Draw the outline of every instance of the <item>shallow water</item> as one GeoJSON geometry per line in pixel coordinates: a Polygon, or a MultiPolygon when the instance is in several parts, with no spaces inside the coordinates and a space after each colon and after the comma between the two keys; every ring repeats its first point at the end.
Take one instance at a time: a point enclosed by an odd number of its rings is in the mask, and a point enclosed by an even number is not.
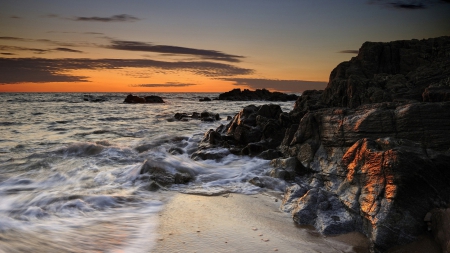
{"type": "MultiPolygon", "coordinates": [[[[83,94],[71,93],[2,93],[0,97],[0,202],[0,252],[148,252],[152,247],[156,233],[158,212],[163,208],[166,200],[164,194],[147,191],[148,177],[139,173],[144,162],[148,161],[171,170],[189,171],[196,179],[188,185],[174,185],[170,190],[202,194],[212,194],[228,192],[236,192],[250,194],[258,192],[260,188],[245,182],[250,178],[261,175],[269,169],[267,161],[256,158],[242,157],[229,154],[220,160],[194,161],[189,158],[207,130],[227,123],[227,116],[233,116],[246,105],[252,104],[259,105],[267,103],[262,101],[242,102],[219,101],[197,102],[202,97],[216,97],[218,94],[159,94],[165,100],[166,104],[122,104],[127,94],[116,93],[94,94],[108,98],[106,102],[96,103],[83,101],[83,94]],[[209,123],[193,120],[183,122],[172,120],[175,113],[201,112],[205,110],[220,114],[222,121],[209,123]],[[169,153],[170,148],[180,148],[185,153],[176,155],[169,153]]],[[[280,102],[283,111],[291,111],[294,102],[280,102]]],[[[284,188],[283,182],[273,181],[273,188],[284,188]]],[[[218,148],[215,152],[228,152],[218,148]]]]}

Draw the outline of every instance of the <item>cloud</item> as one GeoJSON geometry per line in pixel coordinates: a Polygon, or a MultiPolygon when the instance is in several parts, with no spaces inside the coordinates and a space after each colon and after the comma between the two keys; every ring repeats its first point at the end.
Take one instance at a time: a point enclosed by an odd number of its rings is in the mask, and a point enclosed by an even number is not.
{"type": "Polygon", "coordinates": [[[0,45],[0,51],[30,51],[36,54],[42,54],[49,53],[57,51],[63,52],[78,53],[83,53],[83,51],[71,49],[69,48],[60,47],[51,49],[45,49],[33,48],[14,46],[10,46],[0,45]]]}
{"type": "Polygon", "coordinates": [[[399,1],[385,0],[370,0],[368,4],[377,4],[396,9],[415,10],[425,9],[433,5],[441,3],[450,3],[450,0],[403,0],[399,1]]]}
{"type": "Polygon", "coordinates": [[[187,71],[198,75],[210,77],[218,77],[240,75],[246,75],[254,72],[250,69],[241,68],[231,65],[205,61],[201,62],[194,61],[190,62],[181,61],[177,62],[172,62],[158,61],[146,59],[99,59],[77,58],[61,58],[57,59],[35,58],[0,58],[0,84],[5,84],[27,82],[83,82],[87,81],[87,77],[83,76],[72,76],[64,73],[73,70],[81,70],[86,69],[93,70],[112,69],[135,68],[144,68],[155,69],[165,71],[187,71]]]}
{"type": "Polygon", "coordinates": [[[43,54],[49,52],[49,50],[34,48],[23,47],[15,46],[10,46],[0,45],[0,51],[30,51],[36,54],[43,54]]]}
{"type": "Polygon", "coordinates": [[[240,62],[240,59],[244,56],[233,55],[214,50],[198,49],[166,45],[154,45],[149,43],[134,41],[111,40],[111,45],[105,47],[111,49],[131,51],[153,52],[174,55],[190,55],[197,56],[203,59],[212,60],[224,61],[229,62],[240,62]]]}
{"type": "Polygon", "coordinates": [[[6,53],[0,53],[0,54],[5,55],[9,55],[7,56],[13,55],[17,55],[13,53],[4,52],[6,53]]]}
{"type": "Polygon", "coordinates": [[[315,81],[295,80],[289,80],[267,79],[263,79],[241,78],[221,78],[221,80],[230,81],[234,82],[234,86],[243,86],[248,87],[252,89],[261,89],[263,88],[268,89],[272,89],[280,91],[297,92],[302,92],[305,90],[309,90],[316,89],[320,90],[325,88],[327,84],[326,82],[315,81]]]}
{"type": "Polygon", "coordinates": [[[187,83],[169,82],[168,83],[162,84],[139,84],[129,85],[132,87],[146,87],[150,88],[157,87],[183,87],[194,86],[198,84],[187,83]]]}
{"type": "Polygon", "coordinates": [[[15,15],[11,15],[13,16],[10,16],[10,18],[17,19],[21,19],[21,17],[15,15]]]}
{"type": "Polygon", "coordinates": [[[18,41],[31,41],[29,40],[24,38],[16,37],[4,36],[0,36],[0,40],[18,41]]]}
{"type": "Polygon", "coordinates": [[[80,21],[85,21],[104,22],[132,22],[140,20],[139,18],[126,14],[122,14],[118,15],[114,15],[109,17],[99,17],[95,16],[91,17],[76,17],[73,19],[71,20],[80,21]]]}
{"type": "Polygon", "coordinates": [[[54,48],[52,51],[70,52],[73,53],[83,53],[83,51],[71,49],[69,48],[57,47],[59,48],[54,48]]]}
{"type": "Polygon", "coordinates": [[[359,50],[344,50],[337,52],[340,53],[345,53],[354,54],[358,54],[359,52],[359,50]]]}

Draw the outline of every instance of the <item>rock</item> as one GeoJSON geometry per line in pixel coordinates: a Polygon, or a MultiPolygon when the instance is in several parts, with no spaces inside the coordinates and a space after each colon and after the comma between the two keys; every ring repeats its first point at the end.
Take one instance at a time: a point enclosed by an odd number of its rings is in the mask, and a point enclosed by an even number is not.
{"type": "Polygon", "coordinates": [[[152,182],[150,182],[149,189],[154,191],[162,187],[169,186],[173,184],[185,184],[189,182],[193,179],[193,175],[190,174],[189,171],[172,171],[166,168],[167,166],[161,162],[150,160],[146,160],[140,170],[140,174],[148,173],[152,182]]]}
{"type": "Polygon", "coordinates": [[[148,103],[164,103],[163,99],[162,98],[158,96],[152,95],[153,96],[148,96],[144,97],[144,98],[147,104],[148,103]]]}
{"type": "Polygon", "coordinates": [[[449,62],[450,48],[450,37],[445,36],[423,40],[415,40],[387,42],[367,42],[362,45],[357,56],[346,62],[340,64],[330,73],[330,81],[323,94],[322,101],[325,105],[332,106],[355,108],[364,104],[403,100],[412,101],[422,101],[422,94],[427,87],[432,86],[449,86],[450,66],[449,62]]]}
{"type": "Polygon", "coordinates": [[[427,87],[424,91],[422,95],[423,101],[426,102],[433,102],[450,101],[450,84],[449,86],[435,87],[427,87]]]}
{"type": "Polygon", "coordinates": [[[278,158],[271,161],[270,164],[273,168],[269,173],[270,177],[280,178],[286,180],[294,180],[297,175],[307,173],[307,172],[294,156],[289,158],[285,159],[278,158]]]}
{"type": "Polygon", "coordinates": [[[199,99],[200,102],[203,102],[212,101],[210,98],[206,97],[199,99]]]}
{"type": "Polygon", "coordinates": [[[327,192],[317,188],[314,188],[307,191],[303,196],[298,199],[296,207],[291,212],[295,221],[299,224],[306,225],[314,225],[319,232],[326,235],[331,235],[351,232],[355,230],[355,225],[356,223],[352,216],[348,213],[336,196],[327,192]]]}
{"type": "Polygon", "coordinates": [[[266,160],[272,160],[278,158],[282,156],[282,154],[281,152],[274,149],[270,149],[262,152],[258,155],[258,157],[266,160]]]}
{"type": "Polygon", "coordinates": [[[176,113],[174,116],[175,119],[181,121],[187,121],[190,119],[198,119],[202,121],[209,122],[217,121],[221,119],[219,114],[205,111],[201,113],[195,112],[193,112],[192,115],[188,115],[187,113],[176,113]]]}
{"type": "Polygon", "coordinates": [[[228,150],[224,149],[199,149],[191,155],[191,159],[196,160],[219,160],[225,157],[225,156],[229,155],[230,152],[228,150]]]}
{"type": "Polygon", "coordinates": [[[161,97],[157,96],[147,96],[143,98],[141,97],[135,96],[131,94],[130,94],[125,98],[124,103],[164,103],[163,99],[161,97]]]}
{"type": "Polygon", "coordinates": [[[255,91],[251,91],[247,89],[242,90],[240,89],[233,89],[233,90],[223,93],[219,95],[218,100],[246,101],[258,100],[271,101],[292,101],[297,100],[298,96],[294,94],[286,94],[278,92],[271,92],[265,89],[256,89],[255,91]]]}
{"type": "Polygon", "coordinates": [[[423,216],[432,209],[446,207],[450,202],[450,177],[450,104],[449,100],[450,52],[450,37],[441,37],[436,39],[404,41],[385,43],[364,43],[357,57],[338,65],[330,75],[330,81],[325,91],[306,91],[297,100],[293,111],[283,125],[286,130],[281,145],[277,148],[286,157],[296,158],[307,171],[304,175],[295,177],[297,184],[303,186],[288,190],[281,208],[292,213],[296,222],[314,225],[322,233],[343,233],[350,230],[360,231],[367,235],[372,244],[371,252],[384,252],[394,246],[411,242],[425,231],[423,216]]]}
{"type": "Polygon", "coordinates": [[[439,244],[443,253],[450,253],[450,208],[440,208],[438,209],[434,209],[431,213],[431,231],[435,239],[439,244]]]}

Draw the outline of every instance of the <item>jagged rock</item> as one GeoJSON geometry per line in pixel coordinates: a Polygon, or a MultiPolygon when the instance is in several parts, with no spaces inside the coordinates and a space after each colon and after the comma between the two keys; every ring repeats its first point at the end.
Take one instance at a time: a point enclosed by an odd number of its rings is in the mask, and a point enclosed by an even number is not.
{"type": "Polygon", "coordinates": [[[355,219],[346,210],[344,206],[335,195],[317,188],[314,188],[309,190],[301,197],[297,200],[297,204],[291,212],[295,221],[299,224],[306,225],[314,225],[317,230],[323,234],[330,235],[344,233],[354,231],[356,227],[355,219]]]}
{"type": "Polygon", "coordinates": [[[291,101],[295,100],[299,97],[294,94],[286,94],[278,92],[271,92],[265,89],[256,89],[255,91],[251,91],[247,89],[242,90],[240,89],[233,89],[233,90],[223,93],[219,95],[218,100],[222,100],[243,101],[260,100],[271,101],[291,101]]]}
{"type": "Polygon", "coordinates": [[[135,96],[131,94],[130,94],[125,98],[124,103],[164,103],[163,99],[161,97],[152,95],[153,96],[147,96],[143,98],[141,97],[135,96]]]}
{"type": "Polygon", "coordinates": [[[367,42],[362,45],[357,56],[346,62],[340,64],[330,73],[330,81],[323,94],[322,101],[325,105],[332,106],[355,108],[364,104],[395,101],[399,100],[422,101],[422,94],[428,86],[449,86],[450,66],[450,37],[439,37],[425,40],[419,40],[397,41],[385,43],[381,42],[367,42]]]}

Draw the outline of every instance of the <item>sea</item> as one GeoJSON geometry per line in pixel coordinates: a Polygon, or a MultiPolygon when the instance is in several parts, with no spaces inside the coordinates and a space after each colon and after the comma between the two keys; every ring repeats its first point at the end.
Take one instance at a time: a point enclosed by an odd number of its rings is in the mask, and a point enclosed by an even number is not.
{"type": "MultiPolygon", "coordinates": [[[[264,177],[270,169],[269,161],[260,158],[234,155],[218,147],[215,152],[226,153],[225,157],[215,160],[194,160],[190,158],[207,131],[229,122],[228,116],[232,117],[244,107],[251,104],[260,105],[270,103],[266,101],[221,101],[199,102],[200,97],[218,98],[218,93],[138,93],[139,96],[154,95],[162,96],[166,104],[123,104],[127,93],[102,93],[88,94],[95,98],[104,98],[103,102],[86,101],[85,93],[0,93],[0,252],[149,252],[157,238],[158,216],[168,199],[165,193],[172,190],[186,194],[200,194],[209,195],[229,193],[255,194],[264,190],[247,182],[251,177],[264,177]],[[139,172],[146,161],[154,162],[170,171],[184,170],[195,176],[188,185],[176,185],[157,191],[149,191],[150,177],[139,172]],[[204,122],[199,120],[179,121],[174,119],[175,113],[191,113],[204,111],[219,113],[221,120],[213,122],[204,122]],[[183,152],[170,152],[175,149],[183,152]]],[[[286,102],[272,102],[280,105],[284,113],[293,109],[294,101],[286,102]]],[[[272,190],[283,191],[285,182],[273,180],[272,190]]]]}

